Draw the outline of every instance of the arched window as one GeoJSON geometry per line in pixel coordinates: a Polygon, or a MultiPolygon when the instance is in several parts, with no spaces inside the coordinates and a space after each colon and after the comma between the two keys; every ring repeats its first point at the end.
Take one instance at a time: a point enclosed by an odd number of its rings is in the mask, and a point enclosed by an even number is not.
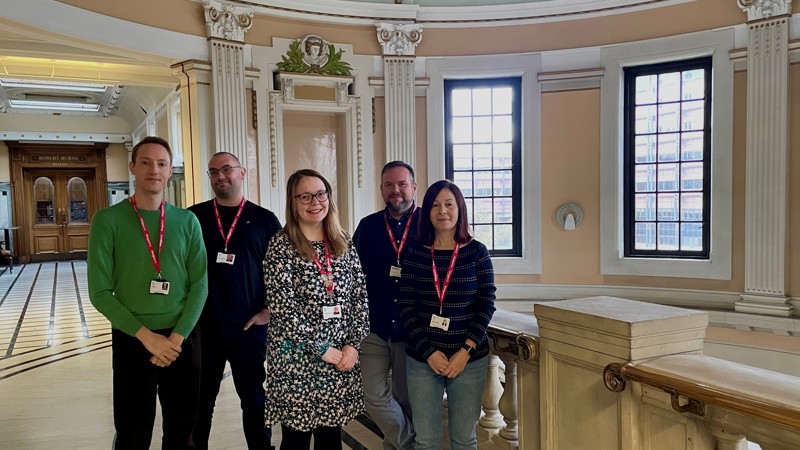
{"type": "Polygon", "coordinates": [[[35,224],[55,224],[55,211],[54,207],[55,191],[53,181],[47,177],[39,177],[34,181],[33,188],[33,192],[35,215],[35,224]]]}
{"type": "Polygon", "coordinates": [[[87,206],[87,187],[85,181],[78,177],[71,177],[67,184],[68,201],[69,207],[69,223],[88,223],[87,206]]]}

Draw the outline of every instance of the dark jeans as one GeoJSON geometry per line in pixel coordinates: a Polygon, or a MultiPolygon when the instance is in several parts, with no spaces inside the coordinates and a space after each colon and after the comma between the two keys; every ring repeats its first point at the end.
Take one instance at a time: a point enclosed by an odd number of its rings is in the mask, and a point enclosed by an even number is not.
{"type": "MultiPolygon", "coordinates": [[[[116,434],[115,450],[148,450],[150,446],[156,413],[156,396],[161,404],[163,423],[162,450],[194,449],[191,438],[192,430],[196,416],[199,391],[200,371],[199,339],[192,331],[182,344],[182,350],[177,360],[165,368],[160,368],[150,362],[151,355],[139,340],[119,330],[112,329],[113,407],[116,434]]],[[[168,337],[172,330],[153,330],[168,337]]]]}
{"type": "Polygon", "coordinates": [[[319,427],[309,432],[297,431],[282,424],[281,429],[282,434],[280,450],[306,450],[310,449],[310,442],[313,434],[315,444],[314,446],[315,450],[342,450],[341,427],[319,427]]]}
{"type": "Polygon", "coordinates": [[[194,431],[194,440],[197,449],[207,450],[216,398],[219,392],[224,372],[226,360],[230,362],[234,385],[239,398],[242,411],[242,425],[246,441],[249,449],[270,449],[271,429],[264,426],[265,412],[265,394],[264,390],[267,329],[266,325],[254,325],[244,332],[242,324],[209,321],[201,321],[199,329],[203,342],[201,348],[202,362],[200,400],[197,420],[194,431]]]}

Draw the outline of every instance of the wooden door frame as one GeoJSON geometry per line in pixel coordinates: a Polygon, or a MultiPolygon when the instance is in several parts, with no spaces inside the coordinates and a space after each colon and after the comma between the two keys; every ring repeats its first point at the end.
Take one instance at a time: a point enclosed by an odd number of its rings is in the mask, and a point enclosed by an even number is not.
{"type": "Polygon", "coordinates": [[[9,150],[13,225],[21,227],[16,233],[14,247],[20,263],[30,263],[31,251],[31,232],[33,224],[28,209],[32,203],[26,194],[24,172],[28,169],[94,169],[94,193],[90,198],[89,212],[90,224],[94,213],[108,205],[108,192],[106,162],[106,153],[107,143],[89,143],[83,144],[4,141],[9,150]]]}

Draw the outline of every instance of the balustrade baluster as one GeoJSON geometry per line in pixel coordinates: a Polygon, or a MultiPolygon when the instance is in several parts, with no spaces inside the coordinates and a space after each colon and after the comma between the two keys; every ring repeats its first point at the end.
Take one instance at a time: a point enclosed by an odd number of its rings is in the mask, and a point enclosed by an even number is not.
{"type": "Polygon", "coordinates": [[[518,411],[517,388],[517,364],[515,355],[503,353],[500,357],[505,365],[505,388],[499,402],[499,409],[507,426],[500,430],[497,438],[502,438],[510,444],[514,448],[516,448],[518,439],[518,411]]]}
{"type": "Polygon", "coordinates": [[[716,441],[716,450],[748,450],[748,445],[745,436],[738,434],[731,434],[719,429],[711,429],[712,433],[716,441]]]}

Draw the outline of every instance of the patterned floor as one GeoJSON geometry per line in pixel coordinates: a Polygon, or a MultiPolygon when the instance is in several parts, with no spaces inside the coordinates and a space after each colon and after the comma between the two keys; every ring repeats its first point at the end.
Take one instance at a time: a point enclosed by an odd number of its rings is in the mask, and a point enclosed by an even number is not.
{"type": "MultiPolygon", "coordinates": [[[[109,322],[94,309],[88,298],[85,261],[16,265],[12,273],[5,267],[0,270],[0,449],[109,449],[113,438],[113,424],[111,402],[111,337],[109,322]]],[[[226,375],[217,403],[210,445],[214,449],[246,449],[241,429],[241,413],[231,378],[226,375]]],[[[381,449],[381,441],[368,419],[361,417],[344,428],[343,439],[346,449],[381,449]]],[[[152,449],[160,448],[160,417],[157,417],[152,449]]],[[[273,443],[279,444],[280,434],[276,428],[273,443]]]]}
{"type": "Polygon", "coordinates": [[[93,308],[89,301],[86,280],[86,261],[18,265],[12,274],[7,267],[0,274],[0,380],[4,379],[25,371],[65,358],[107,347],[110,343],[110,326],[107,320],[93,308]]]}

